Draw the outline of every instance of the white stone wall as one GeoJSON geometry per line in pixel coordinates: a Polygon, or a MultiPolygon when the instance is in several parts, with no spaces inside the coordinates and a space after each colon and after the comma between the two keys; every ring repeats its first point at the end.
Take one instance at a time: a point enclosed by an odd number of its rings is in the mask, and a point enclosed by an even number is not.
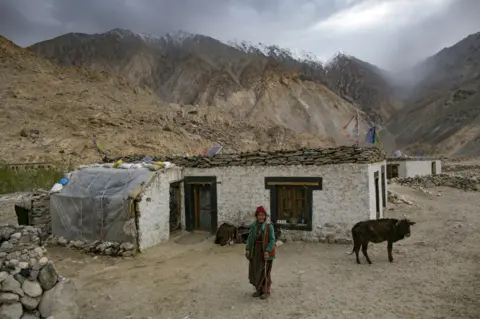
{"type": "MultiPolygon", "coordinates": [[[[375,180],[374,178],[375,172],[378,172],[379,184],[379,196],[380,214],[380,218],[385,218],[385,213],[386,207],[383,207],[383,203],[382,192],[388,191],[382,187],[382,178],[381,169],[384,165],[385,173],[385,188],[388,188],[386,180],[386,161],[383,162],[368,164],[368,177],[369,183],[368,181],[369,195],[369,219],[376,219],[376,203],[375,184],[375,180]]],[[[386,200],[389,197],[385,196],[386,200]]]]}
{"type": "Polygon", "coordinates": [[[183,179],[182,169],[178,168],[172,168],[164,171],[159,171],[144,190],[142,200],[139,204],[140,215],[139,220],[139,248],[142,250],[168,240],[170,235],[169,222],[170,217],[169,194],[170,183],[178,181],[183,179]]]}
{"type": "Polygon", "coordinates": [[[436,174],[441,174],[441,160],[405,160],[403,161],[388,161],[388,164],[399,164],[399,178],[403,178],[420,176],[426,176],[431,175],[432,171],[431,166],[433,161],[435,162],[436,168],[436,174]]]}
{"type": "Polygon", "coordinates": [[[405,177],[426,176],[431,175],[431,169],[432,161],[428,160],[423,160],[425,161],[406,161],[406,166],[407,176],[405,177]]]}
{"type": "Polygon", "coordinates": [[[442,171],[441,160],[434,160],[436,165],[436,173],[437,175],[442,173],[442,171]]]}
{"type": "MultiPolygon", "coordinates": [[[[204,168],[184,168],[184,176],[217,176],[217,186],[218,226],[227,221],[235,222],[243,220],[253,216],[256,207],[262,205],[270,213],[270,191],[265,188],[265,177],[323,177],[323,190],[313,190],[313,231],[283,231],[288,240],[298,240],[315,241],[324,240],[340,242],[349,240],[351,228],[358,221],[368,219],[371,215],[371,197],[369,185],[369,174],[370,170],[368,164],[342,164],[340,165],[308,166],[260,166],[204,168]]],[[[181,223],[184,225],[184,216],[181,223]]]]}

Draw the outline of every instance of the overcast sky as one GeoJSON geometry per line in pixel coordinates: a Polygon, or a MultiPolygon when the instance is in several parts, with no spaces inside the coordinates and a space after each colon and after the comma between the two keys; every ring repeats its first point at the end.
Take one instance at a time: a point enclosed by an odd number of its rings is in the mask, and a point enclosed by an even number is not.
{"type": "Polygon", "coordinates": [[[466,36],[480,31],[480,0],[0,0],[0,33],[20,45],[25,46],[69,32],[101,33],[116,28],[130,29],[135,32],[159,35],[172,31],[181,30],[208,35],[223,41],[239,39],[278,45],[289,48],[306,50],[325,60],[339,50],[346,52],[366,61],[387,69],[397,69],[413,63],[459,41],[466,36]]]}

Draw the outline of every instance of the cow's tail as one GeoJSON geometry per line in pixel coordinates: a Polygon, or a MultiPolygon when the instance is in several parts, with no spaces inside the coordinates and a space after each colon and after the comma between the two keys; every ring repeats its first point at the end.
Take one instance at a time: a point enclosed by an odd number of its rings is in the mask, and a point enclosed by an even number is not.
{"type": "Polygon", "coordinates": [[[352,236],[353,244],[352,251],[349,253],[345,253],[348,255],[352,255],[354,253],[355,249],[355,242],[356,236],[355,238],[354,228],[352,228],[352,236]]]}

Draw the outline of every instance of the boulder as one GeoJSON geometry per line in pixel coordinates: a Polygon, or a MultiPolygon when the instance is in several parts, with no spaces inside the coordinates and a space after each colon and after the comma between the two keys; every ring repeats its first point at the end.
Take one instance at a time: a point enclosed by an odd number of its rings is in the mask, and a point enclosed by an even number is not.
{"type": "Polygon", "coordinates": [[[33,298],[29,296],[25,295],[20,300],[24,307],[28,310],[32,310],[36,309],[41,299],[41,297],[33,298]]]}
{"type": "Polygon", "coordinates": [[[41,269],[38,275],[38,282],[39,280],[41,286],[44,290],[48,290],[52,288],[57,282],[58,279],[58,275],[55,269],[51,263],[48,263],[41,269]]]}
{"type": "Polygon", "coordinates": [[[22,296],[24,295],[24,293],[19,282],[17,280],[16,281],[12,275],[9,275],[2,283],[2,291],[7,292],[12,292],[22,296]]]}
{"type": "Polygon", "coordinates": [[[0,308],[0,318],[3,319],[21,319],[23,312],[22,304],[18,302],[17,303],[9,304],[3,304],[0,308]]]}
{"type": "Polygon", "coordinates": [[[27,295],[34,298],[37,297],[41,296],[43,292],[43,290],[39,282],[37,281],[35,281],[25,280],[22,285],[22,288],[26,295],[27,295]]]}
{"type": "Polygon", "coordinates": [[[11,293],[0,293],[0,304],[12,304],[18,302],[20,298],[19,297],[17,294],[11,293]]]}
{"type": "Polygon", "coordinates": [[[51,316],[57,319],[79,319],[79,309],[77,303],[77,289],[73,281],[67,279],[58,282],[53,289],[45,291],[39,306],[40,313],[43,317],[47,318],[51,316]]]}

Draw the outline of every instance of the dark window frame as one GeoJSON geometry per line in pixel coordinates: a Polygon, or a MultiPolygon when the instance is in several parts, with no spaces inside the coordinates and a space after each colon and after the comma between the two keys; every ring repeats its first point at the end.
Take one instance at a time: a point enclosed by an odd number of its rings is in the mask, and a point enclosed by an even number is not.
{"type": "Polygon", "coordinates": [[[283,229],[293,230],[312,231],[313,227],[313,190],[323,190],[323,177],[265,177],[265,189],[270,190],[270,198],[271,220],[275,227],[283,229]],[[278,186],[301,187],[306,188],[307,206],[307,217],[308,219],[306,225],[294,224],[277,224],[278,216],[277,212],[278,210],[278,186]]]}
{"type": "Polygon", "coordinates": [[[400,164],[387,164],[387,179],[396,178],[400,177],[399,176],[399,168],[400,164]],[[397,169],[396,170],[396,176],[393,176],[393,168],[397,169]]]}

